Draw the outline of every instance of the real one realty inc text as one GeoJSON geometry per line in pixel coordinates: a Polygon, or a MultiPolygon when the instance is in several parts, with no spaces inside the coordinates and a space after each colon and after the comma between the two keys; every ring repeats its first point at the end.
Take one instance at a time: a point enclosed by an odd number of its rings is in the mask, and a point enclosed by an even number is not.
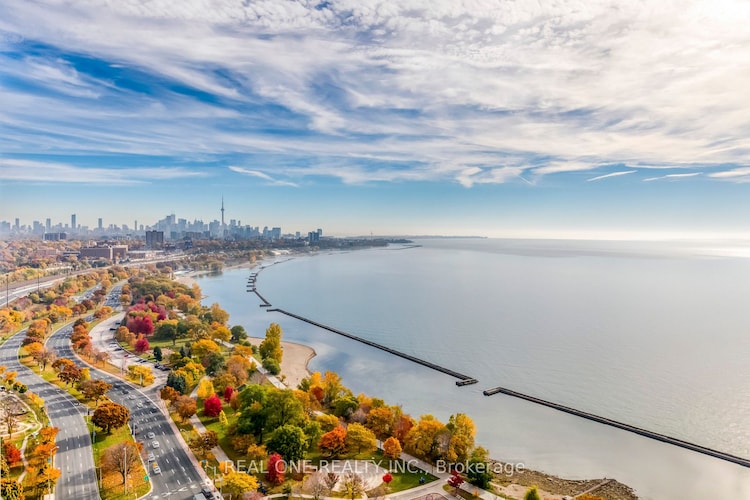
{"type": "MultiPolygon", "coordinates": [[[[276,472],[282,472],[310,474],[319,471],[338,474],[354,473],[359,474],[369,474],[386,471],[392,473],[410,473],[415,474],[426,472],[436,474],[456,472],[464,474],[469,473],[484,473],[489,472],[511,476],[515,473],[523,471],[525,467],[524,463],[476,462],[465,462],[451,463],[441,460],[430,466],[415,459],[405,460],[376,460],[319,460],[314,463],[309,460],[302,460],[290,462],[280,460],[272,465],[276,472]]],[[[269,470],[267,461],[243,460],[232,461],[228,460],[219,463],[219,468],[223,470],[233,470],[250,474],[266,474],[269,470]]]]}

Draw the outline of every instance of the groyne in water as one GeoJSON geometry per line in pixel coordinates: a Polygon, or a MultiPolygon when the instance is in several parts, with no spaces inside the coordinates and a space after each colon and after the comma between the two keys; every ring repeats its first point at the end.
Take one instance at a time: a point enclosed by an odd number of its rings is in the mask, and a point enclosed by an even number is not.
{"type": "Polygon", "coordinates": [[[744,458],[689,442],[644,429],[569,407],[511,390],[503,387],[496,387],[482,392],[486,396],[491,396],[495,394],[503,394],[521,399],[596,422],[614,427],[665,443],[724,460],[741,466],[750,468],[750,459],[744,458]]]}
{"type": "Polygon", "coordinates": [[[255,293],[262,303],[260,307],[271,307],[271,303],[266,300],[257,290],[256,283],[257,276],[257,272],[251,274],[250,278],[248,280],[247,291],[250,292],[255,293]]]}
{"type": "Polygon", "coordinates": [[[408,360],[459,379],[455,385],[462,386],[477,383],[477,379],[450,369],[408,354],[371,341],[314,321],[281,309],[275,308],[266,310],[270,312],[278,312],[315,326],[381,350],[408,360]]]}

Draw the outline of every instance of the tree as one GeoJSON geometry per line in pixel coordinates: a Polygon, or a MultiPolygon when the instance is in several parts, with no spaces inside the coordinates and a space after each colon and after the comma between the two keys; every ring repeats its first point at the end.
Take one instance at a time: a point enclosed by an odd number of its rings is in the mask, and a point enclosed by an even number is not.
{"type": "Polygon", "coordinates": [[[180,396],[180,393],[172,387],[166,386],[161,389],[160,394],[162,400],[167,401],[171,404],[174,401],[180,396]]]}
{"type": "Polygon", "coordinates": [[[286,469],[283,459],[280,454],[274,453],[269,456],[267,467],[266,479],[273,485],[279,485],[283,483],[286,469]]]}
{"type": "Polygon", "coordinates": [[[351,451],[356,450],[357,453],[369,453],[373,451],[377,448],[377,440],[375,434],[370,430],[358,423],[350,423],[347,429],[346,442],[347,448],[351,451]]]}
{"type": "Polygon", "coordinates": [[[99,364],[104,365],[111,357],[110,353],[103,351],[95,350],[93,354],[94,359],[96,363],[101,363],[99,364]]]}
{"type": "Polygon", "coordinates": [[[218,435],[215,431],[207,430],[206,432],[200,433],[197,437],[190,441],[190,446],[195,449],[198,450],[201,455],[205,456],[208,451],[209,451],[218,445],[218,435]]]}
{"type": "Polygon", "coordinates": [[[393,429],[394,417],[393,411],[388,407],[379,407],[377,408],[372,408],[367,416],[365,425],[374,432],[377,437],[381,439],[384,439],[391,435],[393,429]]]}
{"type": "Polygon", "coordinates": [[[184,422],[188,420],[191,417],[196,414],[197,408],[195,399],[194,399],[189,396],[181,396],[174,402],[174,406],[178,414],[184,422]]]}
{"type": "Polygon", "coordinates": [[[8,440],[9,441],[3,441],[2,444],[3,458],[11,467],[20,462],[21,462],[22,458],[20,450],[18,449],[12,441],[8,440]]]}
{"type": "Polygon", "coordinates": [[[259,347],[259,352],[263,360],[267,358],[274,359],[277,363],[281,363],[283,351],[281,346],[282,330],[280,326],[276,323],[271,323],[265,333],[265,338],[261,343],[259,347]]]}
{"type": "Polygon", "coordinates": [[[231,471],[223,477],[223,491],[229,493],[231,496],[236,495],[242,495],[243,493],[257,490],[258,486],[258,481],[254,476],[241,472],[231,471]]]}
{"type": "Polygon", "coordinates": [[[226,362],[226,366],[227,372],[231,374],[235,379],[236,386],[244,384],[248,377],[248,374],[252,367],[251,362],[246,357],[238,355],[232,355],[226,362]]]}
{"type": "Polygon", "coordinates": [[[145,337],[141,337],[143,338],[138,339],[135,344],[135,352],[141,354],[149,350],[150,346],[148,339],[145,337]]]}
{"type": "Polygon", "coordinates": [[[234,390],[232,386],[226,386],[223,392],[223,397],[224,401],[228,403],[231,399],[232,396],[234,392],[234,390]]]}
{"type": "Polygon", "coordinates": [[[167,377],[166,386],[171,387],[181,394],[184,394],[187,390],[187,384],[184,375],[172,373],[171,371],[167,377]]]}
{"type": "Polygon", "coordinates": [[[245,340],[248,336],[246,331],[242,325],[235,325],[230,329],[231,335],[231,341],[237,343],[245,340]]]}
{"type": "Polygon", "coordinates": [[[389,485],[391,481],[392,483],[393,477],[393,476],[388,472],[387,472],[382,476],[382,480],[386,485],[386,489],[389,485]]]}
{"type": "Polygon", "coordinates": [[[130,412],[126,407],[113,402],[106,402],[95,409],[92,419],[92,422],[97,426],[104,430],[105,433],[110,433],[111,429],[121,427],[129,421],[130,417],[130,412]]]}
{"type": "Polygon", "coordinates": [[[124,484],[127,477],[137,466],[140,462],[140,455],[142,448],[142,444],[129,441],[117,443],[105,449],[101,457],[101,465],[103,472],[118,472],[121,476],[124,484]]]}
{"type": "Polygon", "coordinates": [[[69,359],[65,358],[60,358],[53,362],[52,365],[53,370],[58,374],[59,374],[67,368],[76,366],[74,362],[69,359]]]}
{"type": "Polygon", "coordinates": [[[219,421],[223,429],[226,429],[228,425],[229,424],[228,419],[224,411],[222,409],[219,413],[218,418],[219,416],[219,421]]]}
{"type": "Polygon", "coordinates": [[[340,426],[340,422],[338,418],[334,415],[322,413],[323,414],[319,414],[316,418],[324,432],[329,432],[336,428],[340,426]]]}
{"type": "Polygon", "coordinates": [[[215,393],[213,384],[209,378],[203,378],[200,382],[197,390],[197,394],[198,398],[205,400],[215,393]]]}
{"type": "Polygon", "coordinates": [[[58,379],[64,382],[69,385],[82,379],[83,373],[82,369],[74,364],[66,366],[62,371],[58,373],[58,379]]]}
{"type": "Polygon", "coordinates": [[[3,397],[0,401],[0,423],[5,426],[7,434],[11,436],[15,431],[20,418],[17,416],[18,408],[18,404],[15,398],[7,397],[3,397]]]}
{"type": "Polygon", "coordinates": [[[450,478],[448,480],[448,484],[454,488],[454,496],[458,496],[458,490],[465,481],[461,477],[458,472],[454,470],[451,474],[450,478]]]}
{"type": "Polygon", "coordinates": [[[148,366],[138,365],[128,365],[128,373],[127,377],[131,380],[138,383],[142,386],[146,386],[152,384],[155,380],[152,369],[148,366]]]}
{"type": "Polygon", "coordinates": [[[221,349],[215,342],[209,339],[201,339],[191,344],[191,350],[193,355],[202,360],[206,355],[212,352],[219,353],[221,349]]]}
{"type": "Polygon", "coordinates": [[[440,445],[439,436],[441,432],[445,430],[445,426],[431,415],[423,415],[417,425],[410,429],[406,437],[405,448],[407,452],[418,457],[434,460],[440,458],[440,445]]]}
{"type": "Polygon", "coordinates": [[[341,480],[343,485],[346,496],[353,500],[364,493],[364,482],[361,475],[353,471],[348,471],[343,476],[341,480]]]}
{"type": "Polygon", "coordinates": [[[156,360],[156,361],[161,362],[163,358],[162,350],[159,346],[155,346],[153,350],[153,355],[156,360]]]}
{"type": "Polygon", "coordinates": [[[383,450],[386,457],[392,460],[395,460],[399,458],[402,452],[402,448],[400,442],[394,437],[388,437],[383,444],[383,450]]]}
{"type": "Polygon", "coordinates": [[[524,500],[542,500],[541,495],[540,495],[536,486],[531,486],[533,487],[529,488],[524,496],[524,500]]]}
{"type": "Polygon", "coordinates": [[[222,411],[222,403],[218,395],[214,394],[208,398],[204,400],[204,415],[208,417],[217,417],[222,411]]]}
{"type": "Polygon", "coordinates": [[[474,441],[476,430],[475,425],[471,418],[461,412],[450,416],[449,421],[446,427],[450,432],[449,448],[445,458],[451,462],[466,462],[469,458],[470,451],[474,448],[474,441]]]}
{"type": "Polygon", "coordinates": [[[112,387],[112,385],[101,380],[92,380],[94,379],[81,382],[78,387],[81,392],[88,400],[93,401],[98,405],[98,400],[103,398],[112,387]]]}
{"type": "Polygon", "coordinates": [[[307,448],[307,439],[302,429],[294,425],[284,425],[274,430],[267,444],[268,449],[281,455],[287,463],[296,462],[302,459],[307,448]]]}
{"type": "Polygon", "coordinates": [[[322,435],[318,443],[318,446],[323,456],[330,458],[336,458],[346,452],[346,442],[347,430],[340,426],[322,435]]]}
{"type": "Polygon", "coordinates": [[[2,477],[0,484],[0,498],[7,500],[24,500],[23,486],[17,481],[4,474],[2,477]]]}
{"type": "Polygon", "coordinates": [[[218,372],[224,369],[226,365],[225,357],[221,354],[216,352],[211,352],[202,358],[201,363],[205,368],[205,372],[209,375],[213,376],[218,372]]]}
{"type": "Polygon", "coordinates": [[[493,477],[488,459],[488,451],[482,447],[476,447],[471,453],[466,472],[467,478],[470,483],[481,488],[486,489],[490,488],[490,483],[493,477]]]}

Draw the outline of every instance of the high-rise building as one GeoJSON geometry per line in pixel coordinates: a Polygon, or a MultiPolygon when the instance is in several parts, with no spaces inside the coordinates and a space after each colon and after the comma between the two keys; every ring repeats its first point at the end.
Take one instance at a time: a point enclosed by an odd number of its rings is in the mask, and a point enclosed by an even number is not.
{"type": "Polygon", "coordinates": [[[101,231],[103,228],[103,220],[102,218],[98,218],[98,229],[101,231]]]}
{"type": "Polygon", "coordinates": [[[51,220],[52,219],[48,218],[46,220],[46,231],[49,232],[51,231],[51,220]]]}
{"type": "Polygon", "coordinates": [[[147,247],[152,249],[157,248],[163,247],[164,241],[164,231],[145,231],[145,242],[147,247]]]}
{"type": "Polygon", "coordinates": [[[221,206],[221,224],[223,229],[225,227],[224,210],[225,212],[224,206],[224,202],[223,197],[222,195],[221,206]]]}
{"type": "Polygon", "coordinates": [[[71,231],[75,232],[77,228],[76,219],[76,214],[72,214],[71,217],[71,231]]]}

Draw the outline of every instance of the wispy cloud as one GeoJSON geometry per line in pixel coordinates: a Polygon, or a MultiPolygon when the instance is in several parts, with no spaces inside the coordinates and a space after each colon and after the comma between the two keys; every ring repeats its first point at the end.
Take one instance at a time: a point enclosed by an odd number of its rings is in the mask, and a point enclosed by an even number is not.
{"type": "Polygon", "coordinates": [[[740,167],[738,168],[711,173],[707,175],[712,178],[721,179],[739,183],[743,183],[750,182],[750,167],[740,167]]]}
{"type": "Polygon", "coordinates": [[[688,173],[668,174],[663,176],[653,177],[643,179],[644,182],[650,182],[660,180],[669,179],[673,179],[688,178],[702,175],[702,172],[691,172],[693,173],[688,173]]]}
{"type": "Polygon", "coordinates": [[[275,179],[269,175],[263,172],[257,170],[253,170],[241,167],[231,166],[230,165],[229,169],[233,171],[247,176],[254,177],[267,181],[269,185],[283,186],[294,187],[298,187],[298,184],[292,182],[275,179]]]}
{"type": "Polygon", "coordinates": [[[101,168],[83,167],[67,164],[17,159],[0,158],[0,179],[8,181],[20,181],[42,183],[67,183],[90,184],[125,185],[147,184],[158,181],[180,179],[188,177],[207,177],[209,172],[191,170],[179,167],[118,168],[101,168]]]}
{"type": "MultiPolygon", "coordinates": [[[[40,148],[61,155],[95,154],[152,155],[188,161],[196,158],[232,161],[239,155],[262,154],[287,158],[274,168],[238,172],[279,185],[297,185],[301,179],[324,175],[348,183],[399,181],[449,181],[468,187],[485,183],[543,182],[546,176],[596,170],[605,165],[712,170],[747,164],[750,141],[750,121],[742,106],[749,86],[750,3],[727,1],[720,10],[707,1],[651,4],[645,17],[641,3],[605,0],[576,8],[566,3],[404,1],[333,1],[320,4],[281,0],[249,2],[184,0],[177,5],[170,1],[101,3],[9,0],[0,9],[1,52],[0,71],[5,99],[0,115],[0,150],[20,154],[40,148]]],[[[695,176],[691,173],[655,177],[650,180],[695,176]]],[[[625,173],[591,176],[589,182],[625,173]]]]}
{"type": "Polygon", "coordinates": [[[631,174],[637,172],[637,170],[630,170],[628,171],[620,171],[602,175],[587,179],[588,182],[596,181],[612,177],[614,177],[631,174]]]}

